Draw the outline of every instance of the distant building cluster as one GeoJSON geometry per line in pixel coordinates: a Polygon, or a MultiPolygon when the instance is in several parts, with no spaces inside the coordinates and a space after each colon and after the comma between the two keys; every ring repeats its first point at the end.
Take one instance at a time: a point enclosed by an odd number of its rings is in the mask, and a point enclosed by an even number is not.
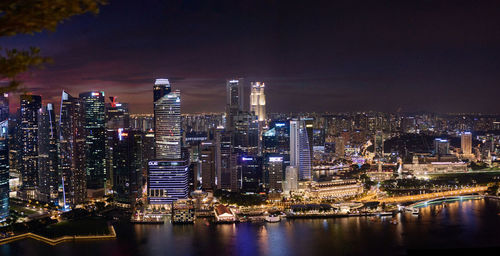
{"type": "MultiPolygon", "coordinates": [[[[472,163],[498,164],[497,157],[500,152],[500,118],[494,115],[466,114],[412,114],[368,112],[346,113],[297,113],[293,114],[269,113],[266,108],[266,85],[262,82],[245,83],[245,79],[231,79],[226,82],[226,105],[224,113],[182,114],[181,90],[173,89],[168,79],[156,79],[153,85],[153,114],[129,114],[129,104],[118,101],[117,97],[106,98],[103,91],[84,92],[75,97],[63,90],[61,97],[60,108],[57,112],[53,103],[42,104],[41,96],[24,94],[20,96],[20,107],[14,115],[9,113],[9,94],[0,95],[0,220],[6,220],[9,210],[9,196],[25,200],[36,200],[68,210],[93,198],[113,196],[114,201],[123,206],[131,206],[143,198],[152,209],[162,209],[174,206],[176,220],[180,222],[189,221],[192,216],[192,204],[181,200],[189,198],[193,191],[215,192],[220,190],[241,193],[270,193],[290,197],[297,193],[310,198],[331,199],[355,196],[363,192],[359,169],[376,183],[395,178],[424,177],[433,174],[468,172],[472,163]]],[[[221,220],[234,218],[232,211],[220,206],[216,211],[221,220]]]]}

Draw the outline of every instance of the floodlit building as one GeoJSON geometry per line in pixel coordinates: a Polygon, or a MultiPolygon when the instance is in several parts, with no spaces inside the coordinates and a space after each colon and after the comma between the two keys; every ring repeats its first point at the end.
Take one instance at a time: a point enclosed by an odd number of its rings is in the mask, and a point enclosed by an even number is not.
{"type": "Polygon", "coordinates": [[[261,122],[265,121],[267,119],[266,110],[266,100],[264,90],[266,85],[262,82],[252,82],[251,84],[250,105],[250,112],[252,112],[258,117],[258,121],[261,122]]]}
{"type": "Polygon", "coordinates": [[[463,155],[467,157],[472,155],[472,134],[469,132],[465,132],[461,134],[461,150],[463,155]]]}

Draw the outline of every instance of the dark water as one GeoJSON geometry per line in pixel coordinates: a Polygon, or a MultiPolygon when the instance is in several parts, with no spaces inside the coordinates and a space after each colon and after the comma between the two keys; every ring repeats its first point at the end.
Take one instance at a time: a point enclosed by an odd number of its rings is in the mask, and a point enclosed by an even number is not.
{"type": "Polygon", "coordinates": [[[399,214],[397,218],[400,224],[394,225],[389,222],[390,218],[374,221],[367,217],[351,218],[300,220],[289,220],[278,223],[253,224],[249,223],[217,225],[210,225],[200,220],[194,225],[176,226],[168,225],[142,225],[120,224],[114,225],[119,237],[115,240],[104,241],[63,243],[56,246],[52,246],[33,240],[24,240],[0,246],[0,255],[48,255],[52,256],[65,255],[105,255],[109,256],[122,255],[264,255],[394,255],[405,254],[408,249],[464,248],[500,247],[500,237],[500,201],[491,199],[483,199],[450,203],[446,205],[434,205],[421,209],[421,215],[417,217],[410,214],[399,214]]]}

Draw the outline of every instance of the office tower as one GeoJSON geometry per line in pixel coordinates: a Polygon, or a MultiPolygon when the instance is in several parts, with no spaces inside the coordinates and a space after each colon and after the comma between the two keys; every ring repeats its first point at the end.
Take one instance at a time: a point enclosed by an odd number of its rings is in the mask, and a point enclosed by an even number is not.
{"type": "Polygon", "coordinates": [[[300,180],[311,180],[311,159],[310,148],[307,133],[306,126],[304,120],[290,120],[290,165],[298,167],[298,174],[300,180]]]}
{"type": "Polygon", "coordinates": [[[283,157],[281,156],[270,156],[266,158],[266,170],[268,181],[268,186],[269,191],[274,191],[279,192],[283,191],[283,157]]]}
{"type": "Polygon", "coordinates": [[[243,156],[238,158],[238,164],[239,172],[241,176],[240,177],[241,190],[245,192],[261,192],[263,174],[262,171],[262,161],[261,157],[251,156],[243,156]]]}
{"type": "Polygon", "coordinates": [[[247,154],[256,155],[258,154],[259,134],[259,124],[256,116],[251,113],[245,112],[240,112],[239,114],[233,117],[234,124],[233,129],[233,144],[234,148],[240,155],[247,154]]]}
{"type": "Polygon", "coordinates": [[[309,147],[310,156],[311,162],[313,159],[313,132],[314,122],[314,118],[300,118],[301,121],[303,121],[305,127],[307,140],[309,147]]]}
{"type": "Polygon", "coordinates": [[[226,94],[227,98],[226,105],[226,130],[231,131],[233,130],[234,120],[234,116],[238,115],[239,112],[243,111],[244,107],[244,94],[243,79],[234,79],[232,80],[228,80],[226,84],[226,94]]]}
{"type": "Polygon", "coordinates": [[[343,158],[345,155],[345,142],[343,137],[341,136],[340,136],[335,139],[335,156],[343,158]]]}
{"type": "Polygon", "coordinates": [[[133,206],[138,196],[141,192],[142,182],[142,152],[143,148],[142,141],[143,136],[140,131],[134,131],[120,128],[115,131],[109,132],[111,134],[110,145],[113,149],[112,151],[113,181],[113,191],[115,200],[119,203],[133,206]]]}
{"type": "Polygon", "coordinates": [[[461,146],[462,154],[466,156],[468,156],[472,155],[472,134],[469,132],[465,132],[461,134],[461,146]]]}
{"type": "Polygon", "coordinates": [[[434,141],[434,152],[436,156],[440,156],[449,154],[449,141],[446,139],[436,138],[434,141]]]}
{"type": "Polygon", "coordinates": [[[143,167],[142,165],[143,170],[147,170],[147,161],[155,158],[155,148],[154,135],[154,131],[149,131],[145,132],[143,138],[143,150],[142,154],[143,158],[143,167]]]}
{"type": "Polygon", "coordinates": [[[8,135],[9,127],[9,95],[5,93],[0,95],[0,222],[4,222],[9,215],[9,139],[8,135]]]}
{"type": "Polygon", "coordinates": [[[186,199],[188,195],[188,168],[186,160],[150,160],[148,163],[148,178],[147,182],[148,200],[149,204],[154,205],[165,205],[170,204],[180,199],[186,199]]]}
{"type": "Polygon", "coordinates": [[[201,165],[201,169],[202,189],[208,191],[215,191],[216,187],[216,145],[211,142],[202,142],[200,146],[201,150],[199,156],[199,161],[201,165]]]}
{"type": "Polygon", "coordinates": [[[383,157],[384,151],[384,139],[383,134],[381,131],[377,131],[374,135],[374,153],[376,158],[379,158],[383,157]]]}
{"type": "Polygon", "coordinates": [[[70,205],[73,206],[84,202],[87,196],[86,187],[86,183],[87,179],[85,165],[85,142],[84,119],[84,112],[83,103],[81,99],[73,97],[63,90],[61,100],[59,122],[59,137],[60,177],[60,205],[66,208],[70,205]]]}
{"type": "Polygon", "coordinates": [[[130,129],[130,120],[129,107],[128,103],[122,103],[117,101],[117,97],[109,97],[110,103],[105,103],[106,115],[106,128],[109,129],[119,129],[117,128],[130,129]]]}
{"type": "Polygon", "coordinates": [[[38,192],[40,193],[39,199],[43,202],[49,202],[57,204],[59,196],[58,194],[59,186],[59,171],[58,136],[58,127],[55,118],[55,113],[53,104],[49,103],[41,109],[39,116],[39,124],[38,122],[39,136],[38,140],[39,154],[38,162],[39,170],[38,172],[39,176],[38,192]]]}
{"type": "Polygon", "coordinates": [[[265,84],[261,82],[252,82],[251,84],[250,105],[250,112],[252,112],[258,117],[258,121],[260,122],[264,122],[267,118],[266,111],[266,100],[264,91],[265,87],[265,84]]]}
{"type": "Polygon", "coordinates": [[[286,167],[285,176],[285,180],[284,189],[283,189],[285,194],[287,195],[291,194],[289,193],[295,191],[298,189],[298,170],[297,166],[288,166],[286,167]]]}
{"type": "Polygon", "coordinates": [[[22,145],[20,154],[21,170],[20,169],[22,185],[20,197],[27,200],[32,199],[36,199],[36,191],[38,184],[38,140],[39,136],[38,123],[39,115],[42,104],[41,97],[36,95],[27,95],[25,94],[20,96],[20,121],[21,141],[22,145]]]}
{"type": "Polygon", "coordinates": [[[236,163],[236,158],[237,156],[234,152],[231,140],[232,136],[230,132],[223,130],[218,130],[216,134],[216,161],[217,183],[217,188],[229,191],[235,192],[239,191],[238,177],[239,177],[237,168],[236,163]]]}
{"type": "Polygon", "coordinates": [[[154,86],[154,109],[155,127],[156,159],[181,159],[181,141],[182,137],[181,132],[181,110],[180,112],[181,103],[180,90],[171,91],[170,84],[167,79],[157,79],[154,86]]]}
{"type": "Polygon", "coordinates": [[[113,168],[113,148],[112,144],[118,130],[129,129],[130,125],[130,119],[128,107],[128,103],[123,103],[117,102],[117,97],[109,97],[110,103],[105,103],[106,117],[106,175],[107,173],[106,182],[107,180],[106,188],[112,188],[114,179],[113,168]]]}
{"type": "Polygon", "coordinates": [[[106,167],[106,122],[104,92],[100,91],[89,92],[81,93],[79,96],[83,103],[84,109],[84,115],[85,149],[85,167],[87,178],[87,192],[93,197],[104,195],[107,174],[106,167]]]}

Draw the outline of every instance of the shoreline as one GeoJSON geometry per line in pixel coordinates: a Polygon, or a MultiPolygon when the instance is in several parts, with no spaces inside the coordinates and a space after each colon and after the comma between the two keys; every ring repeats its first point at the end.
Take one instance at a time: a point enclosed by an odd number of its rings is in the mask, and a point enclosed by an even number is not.
{"type": "Polygon", "coordinates": [[[48,244],[53,246],[64,242],[73,241],[96,240],[105,240],[116,239],[116,233],[112,224],[108,226],[110,234],[106,235],[85,235],[65,236],[54,238],[49,238],[44,236],[29,232],[0,239],[0,245],[8,244],[8,243],[20,240],[29,238],[37,240],[48,244]]]}

